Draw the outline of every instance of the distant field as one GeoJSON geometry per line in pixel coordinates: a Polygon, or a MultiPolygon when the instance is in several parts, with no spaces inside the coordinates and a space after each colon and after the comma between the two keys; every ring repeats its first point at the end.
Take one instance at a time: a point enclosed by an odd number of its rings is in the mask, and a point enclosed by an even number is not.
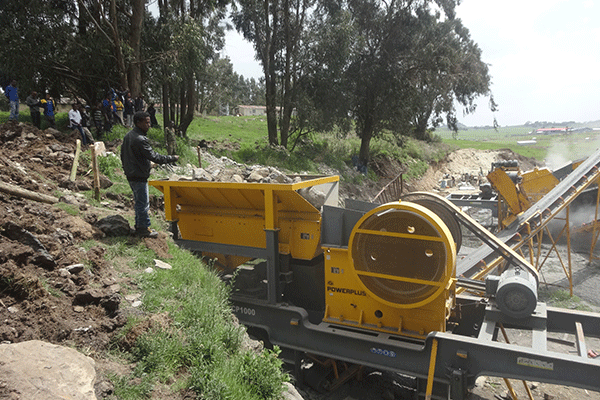
{"type": "Polygon", "coordinates": [[[564,135],[544,135],[530,133],[533,128],[522,126],[502,127],[497,130],[491,129],[479,129],[471,128],[467,130],[459,130],[455,140],[451,131],[446,129],[436,130],[436,134],[442,137],[444,142],[460,148],[488,149],[492,150],[506,148],[527,157],[532,157],[540,161],[545,161],[548,166],[554,168],[567,162],[587,157],[593,153],[600,145],[600,131],[594,131],[564,135]],[[519,145],[517,141],[526,141],[536,139],[536,144],[530,145],[519,145]]]}

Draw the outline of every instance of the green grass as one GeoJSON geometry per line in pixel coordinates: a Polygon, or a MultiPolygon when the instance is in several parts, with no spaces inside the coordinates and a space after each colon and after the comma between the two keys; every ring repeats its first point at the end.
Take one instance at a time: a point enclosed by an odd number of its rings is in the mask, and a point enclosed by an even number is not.
{"type": "Polygon", "coordinates": [[[75,216],[79,215],[80,211],[78,207],[74,205],[61,202],[55,204],[55,207],[61,209],[70,215],[75,216]]]}
{"type": "Polygon", "coordinates": [[[196,117],[188,128],[188,135],[191,139],[198,140],[222,140],[228,138],[233,142],[237,142],[241,144],[253,144],[257,140],[263,141],[268,135],[266,117],[244,117],[223,116],[219,117],[196,117]]]}
{"type": "MultiPolygon", "coordinates": [[[[290,379],[281,369],[282,361],[277,358],[278,350],[265,350],[258,355],[241,349],[244,328],[231,323],[231,312],[228,299],[229,290],[220,279],[216,272],[202,264],[195,256],[171,243],[169,251],[174,257],[166,261],[173,266],[172,270],[156,270],[152,273],[139,273],[138,284],[144,295],[143,299],[144,309],[148,315],[163,315],[168,323],[155,325],[138,337],[131,352],[136,366],[131,376],[112,376],[118,398],[137,399],[149,398],[152,389],[156,383],[171,385],[173,392],[183,388],[194,391],[202,398],[243,399],[277,399],[283,391],[283,383],[290,379]]],[[[138,270],[153,265],[152,260],[155,255],[141,243],[133,246],[124,238],[113,238],[107,244],[107,259],[119,256],[133,257],[132,266],[138,270]]],[[[136,321],[132,321],[122,335],[134,327],[136,321]]]]}
{"type": "Polygon", "coordinates": [[[577,296],[571,296],[569,291],[564,289],[558,289],[558,290],[540,287],[538,291],[540,301],[544,301],[549,305],[554,307],[584,311],[592,311],[591,307],[583,303],[581,299],[577,296]]]}

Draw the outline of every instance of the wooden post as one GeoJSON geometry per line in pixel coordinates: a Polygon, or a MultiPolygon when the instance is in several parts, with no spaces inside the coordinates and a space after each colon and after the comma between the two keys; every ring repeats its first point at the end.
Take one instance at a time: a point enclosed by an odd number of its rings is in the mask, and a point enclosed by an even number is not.
{"type": "Polygon", "coordinates": [[[81,151],[81,142],[78,138],[76,141],[76,149],[73,166],[71,172],[70,177],[70,181],[75,181],[78,164],[79,158],[81,151]]]}
{"type": "Polygon", "coordinates": [[[202,168],[201,150],[201,147],[199,146],[197,146],[197,151],[199,166],[199,168],[202,168]]]}
{"type": "Polygon", "coordinates": [[[92,162],[93,178],[94,193],[94,197],[98,202],[100,199],[100,187],[99,172],[97,156],[96,152],[96,148],[94,144],[90,145],[92,162]]]}

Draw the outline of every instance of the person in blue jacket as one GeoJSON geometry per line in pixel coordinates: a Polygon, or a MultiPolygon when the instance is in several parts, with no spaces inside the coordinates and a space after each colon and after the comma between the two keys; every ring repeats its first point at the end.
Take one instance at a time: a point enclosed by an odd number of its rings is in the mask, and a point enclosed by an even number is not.
{"type": "Polygon", "coordinates": [[[47,121],[52,128],[56,129],[55,118],[55,104],[53,100],[48,93],[45,98],[46,99],[41,99],[41,103],[44,110],[44,115],[47,121]]]}
{"type": "Polygon", "coordinates": [[[19,100],[17,84],[16,80],[13,79],[9,85],[5,89],[5,95],[9,101],[10,111],[9,120],[13,120],[18,121],[19,115],[19,100]]]}

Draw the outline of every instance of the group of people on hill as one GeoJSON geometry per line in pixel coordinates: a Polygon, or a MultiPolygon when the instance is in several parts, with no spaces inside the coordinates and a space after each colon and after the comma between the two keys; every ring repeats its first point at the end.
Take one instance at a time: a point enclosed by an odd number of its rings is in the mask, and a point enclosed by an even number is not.
{"type": "Polygon", "coordinates": [[[133,116],[135,112],[141,111],[145,111],[145,103],[141,94],[134,99],[128,90],[121,91],[110,88],[107,92],[103,100],[96,105],[96,116],[102,117],[104,130],[110,130],[114,124],[120,124],[129,127],[133,127],[133,116]]]}
{"type": "MultiPolygon", "coordinates": [[[[26,99],[25,103],[29,106],[32,120],[32,122],[36,127],[40,128],[41,122],[40,108],[43,108],[43,113],[49,125],[54,128],[56,127],[55,120],[56,104],[50,95],[46,94],[45,98],[40,99],[36,91],[32,91],[30,95],[26,99]]],[[[10,109],[9,120],[14,120],[18,121],[19,117],[19,98],[17,81],[13,79],[9,85],[5,88],[4,93],[9,101],[10,109]]]]}
{"type": "MultiPolygon", "coordinates": [[[[69,113],[69,128],[78,129],[82,136],[83,143],[93,142],[93,138],[89,129],[95,128],[95,135],[99,138],[106,132],[111,130],[113,125],[118,124],[133,128],[134,124],[133,117],[135,112],[145,111],[150,115],[151,127],[159,127],[155,114],[156,110],[153,103],[146,104],[141,94],[134,98],[128,90],[117,90],[110,87],[104,99],[92,107],[83,105],[79,103],[75,103],[69,113]]],[[[55,101],[48,93],[41,100],[36,91],[32,91],[25,101],[30,110],[31,119],[34,126],[41,129],[41,118],[40,107],[49,126],[56,129],[55,115],[57,110],[55,101]]],[[[9,120],[19,120],[19,98],[17,82],[14,78],[4,90],[5,95],[9,101],[10,109],[9,120]]]]}
{"type": "Polygon", "coordinates": [[[151,120],[151,127],[157,127],[159,126],[155,116],[156,111],[152,102],[147,106],[141,94],[134,99],[128,90],[124,90],[120,91],[110,87],[104,99],[96,105],[94,112],[94,123],[99,133],[111,130],[112,126],[116,124],[120,124],[129,127],[134,127],[133,115],[137,112],[147,111],[150,116],[151,120]]]}

